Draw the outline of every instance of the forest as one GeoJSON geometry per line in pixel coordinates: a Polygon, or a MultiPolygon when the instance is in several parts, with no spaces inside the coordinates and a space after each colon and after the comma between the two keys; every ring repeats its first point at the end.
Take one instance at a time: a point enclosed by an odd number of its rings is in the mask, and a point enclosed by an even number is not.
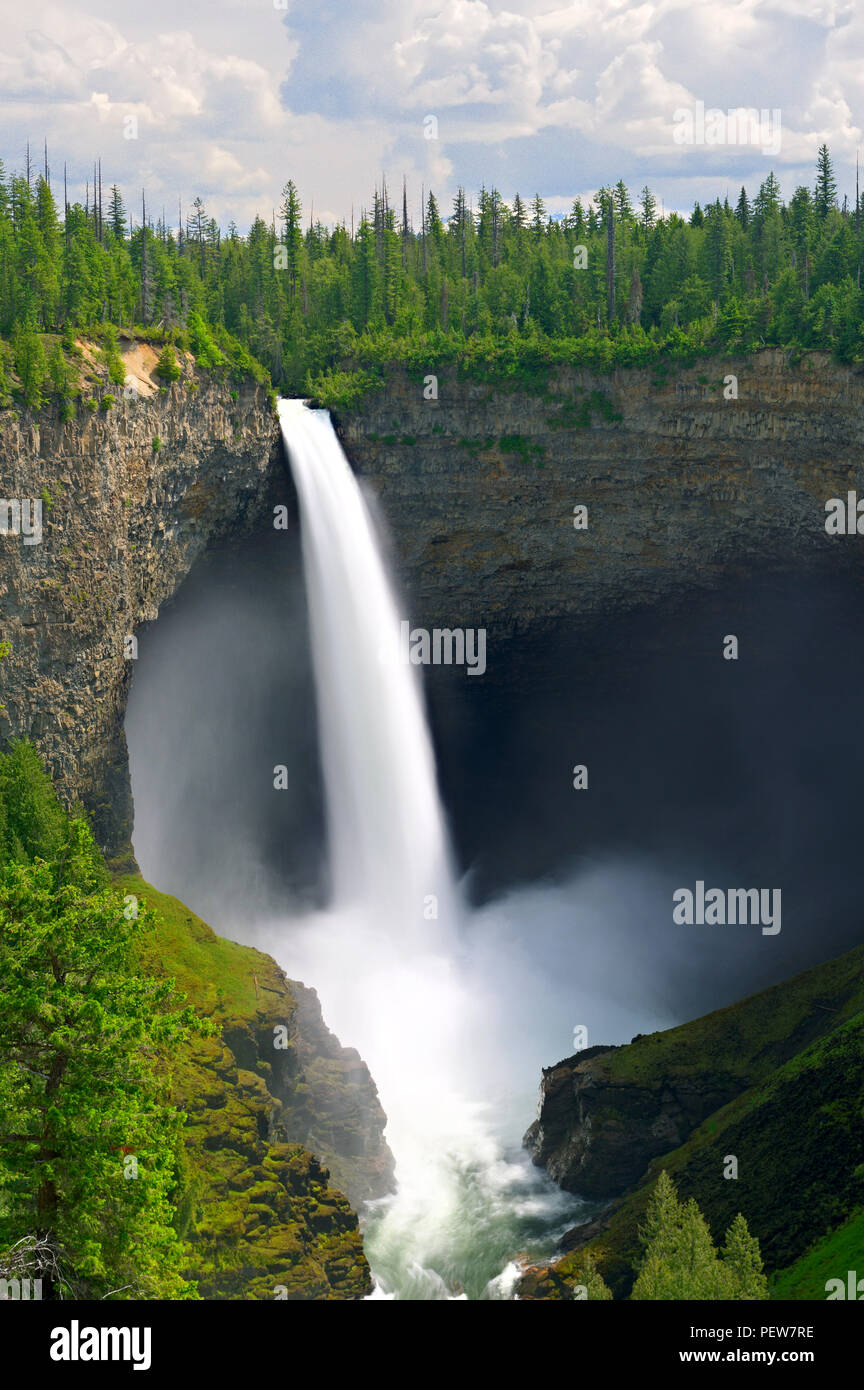
{"type": "Polygon", "coordinates": [[[115,184],[104,191],[100,165],[82,203],[58,199],[47,167],[36,175],[28,151],[25,172],[0,177],[0,406],[37,408],[49,397],[73,414],[77,404],[68,361],[78,333],[102,341],[113,380],[123,382],[117,339],[128,333],[193,352],[201,368],[270,380],[283,394],[309,394],[324,404],[350,404],[394,363],[426,372],[448,362],[469,373],[520,376],[557,361],[603,369],[717,352],[746,352],[770,345],[795,350],[824,349],[851,363],[864,358],[861,195],[839,197],[829,149],[820,147],[812,187],[800,185],[784,200],[777,175],[769,173],[756,193],[694,206],[689,217],[663,212],[648,185],[635,198],[621,180],[599,190],[587,207],[577,198],[566,216],[549,216],[541,196],[505,202],[498,190],[482,188],[475,204],[461,187],[447,213],[430,190],[410,199],[406,182],[395,199],[383,178],[369,206],[335,227],[306,217],[297,187],[289,180],[269,223],[257,216],[244,236],[233,221],[222,230],[198,197],[172,227],[149,214],[145,194],[132,212],[115,184]]]}

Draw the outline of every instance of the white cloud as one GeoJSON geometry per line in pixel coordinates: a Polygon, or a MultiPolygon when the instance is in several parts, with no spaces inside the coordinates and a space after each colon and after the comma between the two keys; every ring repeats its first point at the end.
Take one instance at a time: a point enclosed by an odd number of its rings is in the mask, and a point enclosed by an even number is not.
{"type": "Polygon", "coordinates": [[[243,224],[258,210],[268,217],[289,174],[322,216],[346,215],[367,201],[380,172],[433,184],[446,206],[456,178],[471,187],[496,180],[506,192],[528,184],[564,204],[575,190],[621,176],[635,188],[648,180],[672,203],[714,195],[719,180],[758,182],[767,172],[766,159],[757,151],[676,147],[671,136],[674,109],[702,101],[708,106],[782,108],[783,143],[773,162],[787,191],[801,178],[811,179],[816,146],[825,140],[837,157],[841,181],[853,160],[864,108],[864,22],[852,0],[739,0],[724,6],[693,5],[691,0],[502,0],[316,0],[294,0],[286,13],[264,1],[214,0],[198,8],[160,0],[124,13],[110,0],[82,0],[74,9],[36,0],[28,10],[7,7],[0,67],[0,104],[7,158],[18,164],[25,139],[48,145],[83,180],[99,153],[111,179],[174,201],[202,192],[216,216],[243,224]],[[438,116],[439,140],[423,139],[423,116],[438,116]],[[124,120],[136,116],[138,140],[124,140],[124,120]]]}

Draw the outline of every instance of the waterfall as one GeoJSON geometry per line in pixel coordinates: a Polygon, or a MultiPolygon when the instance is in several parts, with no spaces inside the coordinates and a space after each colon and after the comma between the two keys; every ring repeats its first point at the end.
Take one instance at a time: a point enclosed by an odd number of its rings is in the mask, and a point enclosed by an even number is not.
{"type": "Polygon", "coordinates": [[[397,654],[400,614],[370,513],[326,412],[309,410],[301,401],[281,401],[278,412],[300,502],[302,541],[326,797],[332,888],[329,910],[282,926],[276,953],[290,972],[317,986],[328,1023],[344,1041],[358,1048],[374,1076],[388,1118],[387,1137],[396,1161],[397,1194],[365,1214],[365,1242],[380,1297],[426,1299],[509,1296],[516,1270],[513,1255],[573,1212],[573,1203],[519,1157],[505,1158],[486,1106],[471,1093],[478,1088],[476,1060],[493,1033],[486,992],[467,966],[462,917],[417,670],[397,654]]]}
{"type": "Polygon", "coordinates": [[[311,411],[300,400],[281,401],[278,411],[301,505],[304,564],[313,640],[313,654],[329,824],[333,898],[341,906],[374,904],[380,920],[393,930],[393,945],[405,949],[407,939],[418,939],[428,921],[437,921],[439,933],[453,929],[456,900],[445,827],[437,790],[434,758],[415,667],[401,661],[396,648],[399,620],[396,603],[364,498],[325,411],[311,411]]]}

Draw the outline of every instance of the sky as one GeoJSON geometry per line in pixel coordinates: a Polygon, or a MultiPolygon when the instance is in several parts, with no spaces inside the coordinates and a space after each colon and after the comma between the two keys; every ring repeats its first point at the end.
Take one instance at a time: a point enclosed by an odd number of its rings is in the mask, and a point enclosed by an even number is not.
{"type": "Polygon", "coordinates": [[[398,199],[406,176],[412,217],[418,214],[421,186],[433,189],[445,213],[459,184],[475,197],[482,184],[498,186],[506,200],[540,194],[551,214],[567,212],[575,196],[587,201],[600,185],[623,179],[634,198],[647,182],[667,212],[726,195],[734,202],[742,183],[751,195],[773,167],[787,198],[798,183],[812,184],[818,147],[829,144],[841,192],[854,198],[856,153],[864,114],[864,7],[847,0],[743,0],[723,5],[702,0],[574,0],[279,0],[70,0],[70,4],[0,0],[0,151],[8,169],[21,170],[28,138],[40,156],[46,138],[55,190],[67,160],[71,195],[80,197],[96,154],[102,157],[103,184],[115,182],[136,206],[143,186],[154,217],[164,208],[170,225],[198,194],[223,227],[233,218],[242,233],[257,212],[269,220],[289,177],[298,185],[305,211],[327,223],[358,216],[383,174],[398,199]],[[738,118],[698,123],[701,110],[765,112],[747,139],[738,118]]]}

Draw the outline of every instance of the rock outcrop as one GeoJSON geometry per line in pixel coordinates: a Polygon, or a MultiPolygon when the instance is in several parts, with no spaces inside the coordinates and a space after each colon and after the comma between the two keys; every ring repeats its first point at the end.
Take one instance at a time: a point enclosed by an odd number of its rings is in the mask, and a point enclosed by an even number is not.
{"type": "Polygon", "coordinates": [[[566,1189],[614,1201],[600,1216],[564,1236],[560,1261],[524,1272],[520,1298],[568,1298],[580,1266],[580,1251],[591,1250],[616,1295],[627,1294],[639,1250],[638,1226],[660,1167],[668,1168],[684,1198],[694,1197],[720,1239],[739,1209],[744,1213],[770,1271],[784,1268],[860,1203],[864,1117],[860,1104],[864,1082],[864,988],[861,983],[864,948],[859,948],[736,1004],[674,1029],[639,1037],[629,1045],[577,1055],[543,1072],[539,1118],[524,1137],[533,1159],[566,1189]],[[736,1160],[735,1181],[728,1177],[730,1156],[736,1160]]]}
{"type": "Polygon", "coordinates": [[[134,661],[135,630],[152,620],[215,536],[252,525],[266,503],[268,475],[275,461],[276,424],[264,386],[224,382],[186,367],[180,381],[146,396],[139,390],[126,399],[120,390],[114,407],[63,421],[58,411],[0,414],[0,497],[42,503],[42,541],[29,545],[23,535],[0,534],[0,642],[9,643],[0,671],[0,744],[14,738],[31,739],[42,755],[66,804],[80,800],[90,812],[96,835],[109,857],[129,851],[132,811],[123,720],[134,661]]]}
{"type": "Polygon", "coordinates": [[[366,1198],[382,1196],[393,1187],[393,1160],[383,1135],[386,1119],[367,1068],[354,1049],[343,1048],[324,1025],[314,992],[287,979],[269,955],[221,938],[178,900],[160,893],[136,877],[122,877],[118,884],[157,911],[156,935],[141,944],[145,968],[171,976],[196,1010],[216,1023],[218,1032],[185,1045],[174,1072],[172,1094],[188,1118],[185,1133],[188,1170],[177,1203],[194,1258],[189,1271],[205,1298],[355,1299],[372,1291],[355,1210],[366,1198]]]}

